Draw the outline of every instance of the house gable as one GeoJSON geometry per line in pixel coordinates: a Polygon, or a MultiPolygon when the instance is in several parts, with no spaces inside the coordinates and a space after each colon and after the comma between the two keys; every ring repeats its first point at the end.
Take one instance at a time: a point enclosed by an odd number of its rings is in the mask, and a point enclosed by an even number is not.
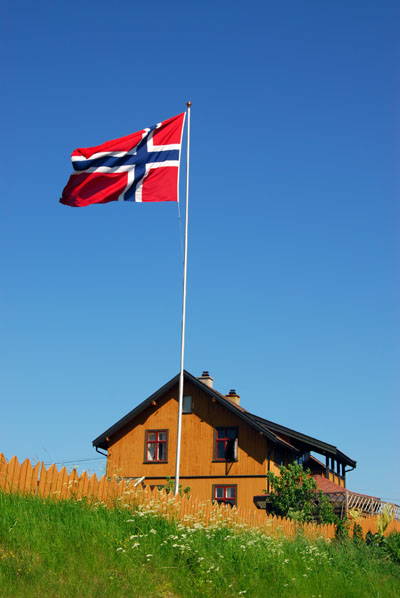
{"type": "MultiPolygon", "coordinates": [[[[201,477],[205,476],[218,477],[230,475],[254,475],[265,476],[267,469],[267,454],[271,452],[273,444],[262,434],[254,432],[254,428],[240,416],[240,411],[227,409],[221,402],[210,398],[204,387],[187,380],[185,384],[185,395],[192,396],[192,412],[183,414],[181,462],[180,471],[182,477],[201,477]],[[216,430],[222,428],[236,429],[238,436],[238,460],[230,462],[220,462],[215,458],[216,430]]],[[[108,462],[108,474],[129,477],[163,478],[175,475],[175,460],[177,431],[176,426],[178,411],[178,380],[176,383],[166,389],[162,395],[154,396],[139,410],[117,426],[110,428],[107,436],[108,462]],[[151,431],[165,431],[168,436],[168,457],[166,462],[146,462],[145,450],[146,444],[146,432],[151,431]]]]}
{"type": "MultiPolygon", "coordinates": [[[[199,381],[196,377],[195,377],[185,370],[184,374],[185,384],[185,394],[186,392],[186,383],[188,382],[199,388],[213,400],[213,399],[222,405],[229,411],[233,412],[264,436],[270,439],[272,442],[284,445],[286,443],[279,439],[276,435],[263,425],[259,425],[257,421],[245,410],[239,407],[223,395],[199,381]]],[[[110,444],[110,439],[122,428],[136,417],[140,413],[151,405],[172,388],[178,384],[179,380],[179,375],[177,375],[135,408],[122,418],[93,441],[93,445],[97,448],[107,449],[110,444]]],[[[174,395],[178,396],[176,391],[174,395]]]]}

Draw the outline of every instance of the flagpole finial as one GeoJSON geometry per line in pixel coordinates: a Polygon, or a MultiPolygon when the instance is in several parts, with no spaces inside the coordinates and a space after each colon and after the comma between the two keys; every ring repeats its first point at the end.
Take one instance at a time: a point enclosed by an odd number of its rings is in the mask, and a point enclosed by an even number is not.
{"type": "Polygon", "coordinates": [[[187,105],[188,108],[190,108],[192,104],[191,103],[189,100],[186,105],[187,105]]]}

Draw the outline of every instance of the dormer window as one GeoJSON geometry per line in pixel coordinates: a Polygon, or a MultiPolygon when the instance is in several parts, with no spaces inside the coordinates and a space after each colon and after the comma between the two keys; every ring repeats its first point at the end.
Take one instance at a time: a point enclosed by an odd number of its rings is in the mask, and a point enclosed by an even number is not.
{"type": "Polygon", "coordinates": [[[216,428],[215,433],[215,445],[214,460],[219,461],[230,462],[238,460],[238,428],[233,427],[231,428],[216,428]]]}

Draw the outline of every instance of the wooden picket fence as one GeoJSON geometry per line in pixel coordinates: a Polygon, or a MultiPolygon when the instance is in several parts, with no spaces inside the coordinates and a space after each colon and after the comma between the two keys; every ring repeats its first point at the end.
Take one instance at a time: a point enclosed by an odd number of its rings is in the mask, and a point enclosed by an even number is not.
{"type": "MultiPolygon", "coordinates": [[[[373,534],[378,533],[378,523],[379,515],[373,515],[371,516],[362,517],[350,522],[350,532],[352,531],[353,525],[356,522],[361,527],[364,538],[369,531],[373,534]]],[[[392,520],[387,527],[384,533],[385,536],[389,535],[394,532],[400,533],[400,521],[393,519],[392,520]]]]}
{"type": "MultiPolygon", "coordinates": [[[[99,480],[95,473],[90,477],[84,472],[79,476],[75,469],[68,473],[64,466],[58,471],[54,464],[47,469],[43,463],[37,463],[34,467],[27,458],[21,465],[15,456],[8,461],[0,452],[0,490],[10,493],[17,493],[55,499],[70,499],[87,502],[92,505],[118,506],[138,511],[144,514],[159,514],[170,519],[176,519],[188,526],[205,527],[226,525],[238,528],[258,528],[268,534],[282,535],[291,538],[301,531],[309,540],[319,537],[330,539],[335,535],[335,525],[320,525],[316,523],[299,524],[291,520],[273,516],[268,516],[264,510],[239,508],[216,504],[211,501],[201,501],[195,497],[187,495],[175,497],[163,490],[135,487],[132,482],[104,476],[99,480]]],[[[376,530],[376,523],[370,518],[366,520],[358,520],[364,532],[376,530]]],[[[400,522],[392,522],[393,531],[400,531],[395,525],[400,522]]]]}

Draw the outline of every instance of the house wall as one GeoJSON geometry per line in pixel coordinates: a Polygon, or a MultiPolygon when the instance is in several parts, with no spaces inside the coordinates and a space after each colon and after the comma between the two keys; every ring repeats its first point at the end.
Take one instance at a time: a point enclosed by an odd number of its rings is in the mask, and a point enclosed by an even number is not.
{"type": "MultiPolygon", "coordinates": [[[[237,485],[237,506],[253,507],[253,496],[259,494],[267,487],[266,476],[268,469],[277,473],[279,468],[272,462],[273,448],[269,441],[236,415],[211,398],[196,386],[186,382],[183,394],[192,396],[192,414],[183,414],[181,448],[181,462],[180,473],[182,485],[191,487],[192,493],[202,499],[212,499],[212,484],[237,485]],[[214,431],[217,426],[226,427],[237,427],[239,436],[237,463],[214,462],[214,431]]],[[[123,477],[145,477],[145,483],[152,485],[164,485],[166,476],[175,476],[178,403],[178,384],[157,400],[157,405],[152,405],[143,411],[131,422],[109,440],[107,475],[117,475],[123,477]],[[168,430],[168,463],[145,463],[145,430],[164,430],[168,430]]]]}

